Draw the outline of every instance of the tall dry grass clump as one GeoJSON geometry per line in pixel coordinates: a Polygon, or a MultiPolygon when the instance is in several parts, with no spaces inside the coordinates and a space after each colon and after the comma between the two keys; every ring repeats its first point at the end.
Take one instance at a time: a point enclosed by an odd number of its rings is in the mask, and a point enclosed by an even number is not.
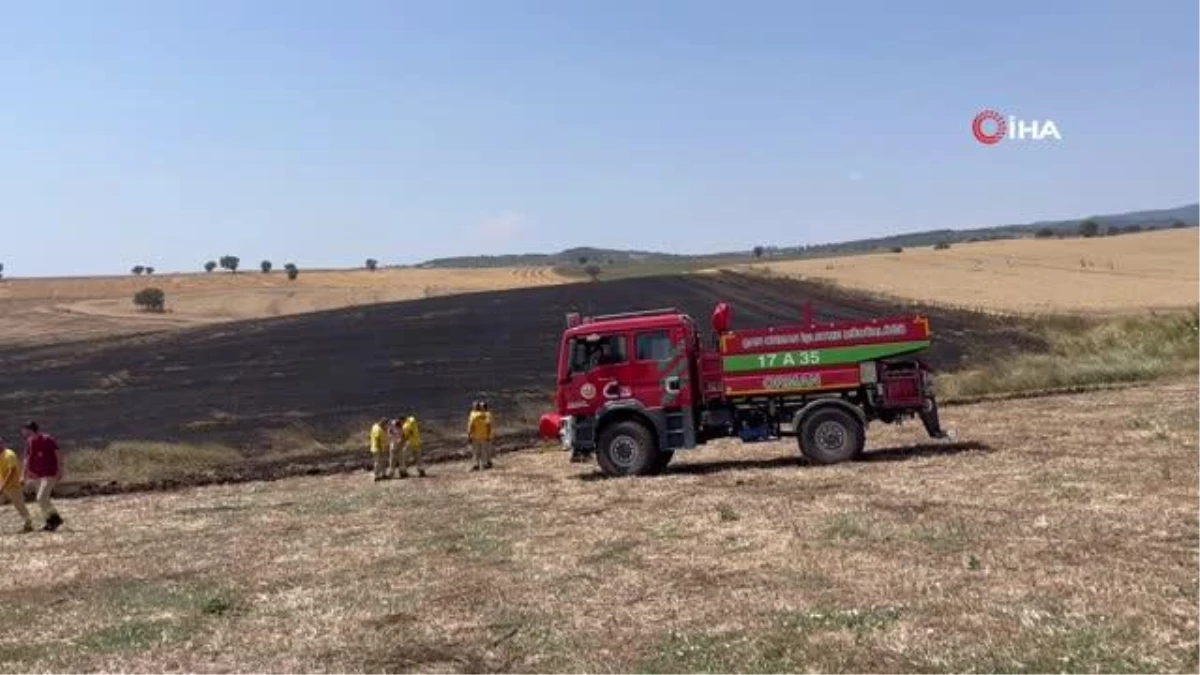
{"type": "Polygon", "coordinates": [[[1200,311],[1193,309],[1183,313],[1160,314],[1096,321],[1082,318],[1058,317],[1043,319],[1032,329],[1050,345],[1047,352],[1018,354],[992,360],[977,368],[946,375],[941,380],[944,400],[1002,393],[1016,393],[1052,389],[1147,381],[1179,375],[1196,374],[1200,361],[1200,311]]]}
{"type": "Polygon", "coordinates": [[[117,441],[101,449],[83,448],[66,455],[66,471],[69,481],[109,481],[132,482],[165,478],[174,478],[198,474],[235,464],[243,459],[241,454],[233,448],[212,444],[199,445],[136,441],[117,441]]]}

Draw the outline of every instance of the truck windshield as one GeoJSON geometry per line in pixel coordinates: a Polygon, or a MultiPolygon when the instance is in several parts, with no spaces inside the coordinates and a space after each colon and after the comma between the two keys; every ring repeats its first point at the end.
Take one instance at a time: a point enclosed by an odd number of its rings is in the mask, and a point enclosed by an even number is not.
{"type": "Polygon", "coordinates": [[[570,348],[571,356],[569,374],[586,373],[599,366],[626,362],[627,358],[626,340],[623,335],[601,336],[598,340],[589,341],[581,337],[571,339],[570,348]]]}

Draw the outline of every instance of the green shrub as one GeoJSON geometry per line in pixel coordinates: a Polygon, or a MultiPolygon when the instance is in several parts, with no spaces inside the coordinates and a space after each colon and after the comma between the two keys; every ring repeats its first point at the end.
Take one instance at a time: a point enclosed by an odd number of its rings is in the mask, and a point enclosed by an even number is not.
{"type": "Polygon", "coordinates": [[[165,294],[162,289],[155,287],[149,287],[141,290],[136,293],[133,300],[134,304],[145,311],[162,312],[165,306],[165,294]]]}

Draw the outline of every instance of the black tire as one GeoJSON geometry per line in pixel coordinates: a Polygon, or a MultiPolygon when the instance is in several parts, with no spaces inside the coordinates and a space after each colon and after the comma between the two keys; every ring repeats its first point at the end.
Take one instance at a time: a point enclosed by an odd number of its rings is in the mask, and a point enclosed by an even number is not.
{"type": "Polygon", "coordinates": [[[859,418],[851,412],[836,406],[823,406],[805,414],[799,424],[798,442],[801,453],[812,462],[823,465],[834,464],[854,459],[860,455],[865,443],[865,430],[859,418]]]}
{"type": "Polygon", "coordinates": [[[625,421],[608,426],[601,432],[596,453],[599,465],[604,473],[611,477],[648,474],[652,472],[658,460],[659,453],[653,435],[643,424],[633,421],[625,421]]]}

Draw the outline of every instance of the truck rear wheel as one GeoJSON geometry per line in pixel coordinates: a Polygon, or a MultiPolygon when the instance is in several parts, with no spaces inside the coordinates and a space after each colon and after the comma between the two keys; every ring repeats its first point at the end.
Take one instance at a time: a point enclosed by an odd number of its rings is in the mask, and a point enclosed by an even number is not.
{"type": "Polygon", "coordinates": [[[865,430],[860,420],[850,412],[839,407],[827,406],[806,413],[800,421],[798,439],[800,451],[805,457],[818,464],[833,464],[854,459],[862,452],[865,441],[865,430]]]}
{"type": "Polygon", "coordinates": [[[646,474],[652,472],[658,461],[658,450],[651,433],[644,425],[633,421],[615,423],[601,431],[597,452],[598,463],[605,474],[613,477],[646,474]]]}

